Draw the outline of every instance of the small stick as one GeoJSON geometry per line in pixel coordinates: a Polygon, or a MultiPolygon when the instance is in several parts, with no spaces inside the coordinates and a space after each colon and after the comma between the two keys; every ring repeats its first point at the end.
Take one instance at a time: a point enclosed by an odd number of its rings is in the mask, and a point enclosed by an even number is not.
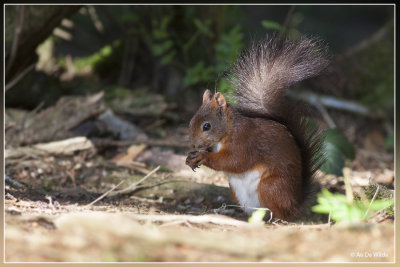
{"type": "Polygon", "coordinates": [[[49,201],[49,205],[53,211],[54,209],[55,211],[55,208],[53,204],[51,196],[46,195],[48,196],[44,197],[49,201]]]}
{"type": "Polygon", "coordinates": [[[114,193],[109,195],[111,196],[114,196],[120,194],[124,194],[129,193],[136,189],[138,184],[139,184],[156,172],[156,171],[161,167],[159,166],[157,167],[140,180],[139,181],[132,184],[128,187],[124,189],[118,191],[112,192],[114,193]]]}
{"type": "Polygon", "coordinates": [[[352,187],[349,179],[350,177],[350,169],[344,167],[343,172],[345,187],[345,192],[348,203],[353,203],[354,201],[354,196],[352,187]]]}
{"type": "Polygon", "coordinates": [[[123,180],[121,181],[115,186],[103,194],[95,200],[89,204],[84,207],[87,208],[91,206],[96,203],[102,199],[114,190],[125,181],[123,180]]]}
{"type": "Polygon", "coordinates": [[[334,121],[331,117],[326,109],[321,103],[318,99],[316,103],[315,101],[315,106],[320,112],[322,116],[329,126],[331,128],[335,128],[337,127],[334,121]]]}
{"type": "Polygon", "coordinates": [[[6,92],[15,85],[27,74],[33,69],[34,69],[35,65],[36,64],[33,64],[29,66],[16,77],[11,81],[6,84],[5,87],[5,92],[6,92]]]}
{"type": "Polygon", "coordinates": [[[328,224],[331,224],[331,210],[329,213],[328,220],[328,224]]]}
{"type": "Polygon", "coordinates": [[[372,199],[371,200],[371,201],[368,208],[365,213],[363,217],[364,220],[366,216],[367,215],[372,204],[376,197],[378,192],[379,192],[380,188],[379,183],[377,186],[377,189],[372,199]]]}

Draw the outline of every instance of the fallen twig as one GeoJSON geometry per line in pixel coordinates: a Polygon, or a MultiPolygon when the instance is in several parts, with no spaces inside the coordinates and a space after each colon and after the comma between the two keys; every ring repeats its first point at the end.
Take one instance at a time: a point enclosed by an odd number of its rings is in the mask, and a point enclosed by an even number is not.
{"type": "Polygon", "coordinates": [[[376,192],[374,194],[373,198],[372,198],[367,210],[366,211],[363,217],[364,220],[367,215],[373,202],[375,199],[380,189],[379,183],[377,186],[376,192]]]}
{"type": "Polygon", "coordinates": [[[6,92],[15,85],[27,74],[32,70],[33,70],[36,64],[34,63],[29,66],[16,77],[11,81],[6,84],[5,87],[5,92],[6,92]]]}
{"type": "Polygon", "coordinates": [[[344,168],[343,170],[343,174],[345,186],[345,193],[348,203],[353,203],[354,201],[354,196],[352,187],[350,181],[350,169],[348,168],[344,168]]]}
{"type": "Polygon", "coordinates": [[[137,189],[137,185],[141,183],[157,171],[161,167],[159,166],[154,169],[154,170],[149,173],[144,177],[138,181],[132,184],[128,187],[124,189],[110,193],[110,196],[115,196],[115,195],[131,193],[133,191],[137,189]]]}
{"type": "Polygon", "coordinates": [[[336,125],[334,121],[329,114],[325,107],[319,102],[317,103],[315,103],[316,108],[319,110],[324,119],[327,123],[330,128],[336,128],[336,125]]]}
{"type": "Polygon", "coordinates": [[[89,204],[84,207],[87,208],[91,206],[99,201],[105,197],[118,187],[120,185],[125,181],[123,180],[121,181],[115,186],[103,194],[95,200],[90,203],[89,204]]]}

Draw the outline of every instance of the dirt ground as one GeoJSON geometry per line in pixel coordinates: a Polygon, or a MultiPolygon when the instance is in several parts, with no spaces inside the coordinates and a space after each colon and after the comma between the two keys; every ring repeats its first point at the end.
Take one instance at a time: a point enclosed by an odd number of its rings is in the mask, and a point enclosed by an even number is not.
{"type": "MultiPolygon", "coordinates": [[[[194,172],[184,164],[187,150],[183,140],[188,137],[186,125],[167,130],[164,138],[143,140],[135,142],[93,138],[89,139],[73,136],[64,136],[64,143],[53,143],[49,142],[13,145],[12,140],[6,148],[5,229],[5,262],[339,262],[394,262],[394,216],[384,213],[377,213],[361,225],[351,227],[332,223],[326,215],[320,215],[307,211],[294,222],[266,218],[265,224],[250,224],[247,217],[233,202],[226,177],[221,173],[202,167],[194,172]]],[[[379,184],[390,192],[394,192],[393,152],[382,149],[382,134],[377,127],[349,124],[346,134],[356,146],[356,159],[346,164],[350,174],[350,182],[354,193],[371,184],[379,184]]],[[[345,193],[344,178],[318,173],[317,179],[321,186],[333,192],[345,193]]],[[[61,127],[54,135],[61,137],[65,129],[61,127]]],[[[10,139],[12,130],[6,130],[10,139]]],[[[28,140],[14,134],[19,140],[28,140]]],[[[11,121],[6,127],[14,127],[11,121]]],[[[41,136],[37,135],[32,140],[37,140],[41,136]]],[[[72,126],[77,123],[69,121],[72,126]]]]}
{"type": "MultiPolygon", "coordinates": [[[[88,176],[80,185],[77,169],[74,186],[70,176],[62,185],[49,182],[47,191],[29,175],[29,180],[19,179],[20,185],[7,184],[5,199],[5,256],[7,262],[167,262],[189,261],[194,262],[296,262],[300,261],[311,262],[390,262],[394,260],[394,231],[393,218],[389,216],[376,216],[365,224],[355,227],[330,225],[326,216],[304,217],[295,222],[286,222],[273,219],[264,225],[247,224],[247,218],[239,208],[233,206],[226,179],[223,174],[203,168],[194,173],[189,169],[176,172],[162,170],[154,173],[131,193],[107,196],[93,204],[101,195],[118,185],[118,178],[125,188],[146,176],[152,170],[142,167],[112,167],[108,161],[89,164],[80,171],[88,176]]],[[[343,178],[332,179],[321,174],[320,180],[326,188],[336,188],[340,192],[343,178]]],[[[73,165],[80,161],[76,154],[73,158],[55,159],[58,163],[69,160],[73,165]]],[[[358,173],[354,171],[354,182],[359,182],[369,173],[358,173]]],[[[174,155],[183,159],[185,155],[174,155]]]]}

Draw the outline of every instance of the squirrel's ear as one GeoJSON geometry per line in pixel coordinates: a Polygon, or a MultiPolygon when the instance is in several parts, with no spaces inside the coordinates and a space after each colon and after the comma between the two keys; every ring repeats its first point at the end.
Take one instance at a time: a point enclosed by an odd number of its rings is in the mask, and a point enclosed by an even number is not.
{"type": "Polygon", "coordinates": [[[210,101],[212,97],[211,94],[210,90],[208,89],[204,92],[203,97],[203,104],[205,104],[210,101]]]}
{"type": "Polygon", "coordinates": [[[225,113],[227,108],[227,106],[226,101],[223,95],[219,92],[218,92],[214,94],[213,100],[212,107],[219,110],[221,113],[225,113]]]}

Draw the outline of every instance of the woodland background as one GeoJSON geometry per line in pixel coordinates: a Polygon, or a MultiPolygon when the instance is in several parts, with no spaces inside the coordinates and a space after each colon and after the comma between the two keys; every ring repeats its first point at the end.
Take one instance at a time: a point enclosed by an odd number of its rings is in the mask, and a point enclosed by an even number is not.
{"type": "Polygon", "coordinates": [[[5,5],[5,145],[6,261],[393,261],[394,181],[394,5],[73,5],[5,5]],[[324,150],[329,157],[317,176],[323,190],[314,203],[315,207],[293,223],[274,219],[248,219],[232,201],[225,175],[203,167],[194,173],[184,163],[188,147],[187,128],[191,117],[200,105],[204,89],[218,90],[229,96],[232,90],[226,78],[229,68],[242,49],[274,32],[292,38],[308,35],[320,38],[330,47],[331,65],[321,76],[304,82],[289,89],[287,97],[310,105],[316,126],[326,133],[324,150]],[[320,243],[322,249],[315,251],[313,244],[320,243]],[[368,250],[373,256],[356,254],[368,250]]]}

